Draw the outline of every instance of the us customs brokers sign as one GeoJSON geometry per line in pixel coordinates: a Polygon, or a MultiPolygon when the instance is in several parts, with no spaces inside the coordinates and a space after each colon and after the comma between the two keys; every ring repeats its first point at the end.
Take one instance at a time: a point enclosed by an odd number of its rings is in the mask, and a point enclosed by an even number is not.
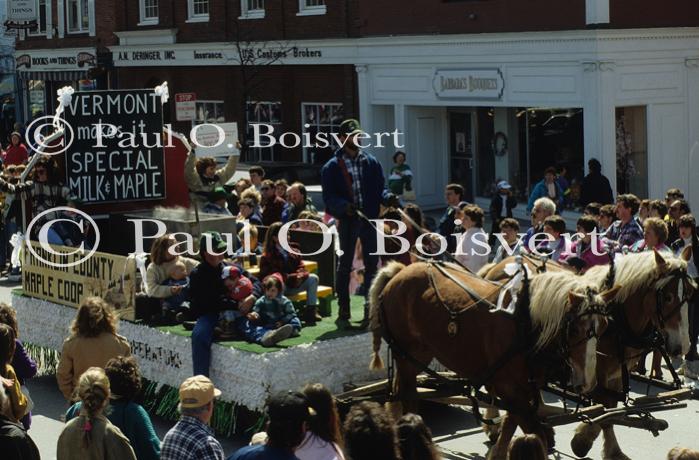
{"type": "Polygon", "coordinates": [[[73,138],[66,155],[66,174],[69,186],[86,204],[154,200],[165,198],[165,181],[162,131],[163,127],[161,98],[152,90],[97,91],[75,92],[65,114],[65,120],[73,130],[73,138]]]}

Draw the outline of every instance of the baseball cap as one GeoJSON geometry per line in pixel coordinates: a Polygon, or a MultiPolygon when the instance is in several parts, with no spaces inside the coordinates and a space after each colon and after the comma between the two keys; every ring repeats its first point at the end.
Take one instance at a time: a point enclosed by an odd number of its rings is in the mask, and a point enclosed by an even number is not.
{"type": "Polygon", "coordinates": [[[221,279],[234,278],[240,277],[241,273],[241,270],[236,266],[232,265],[228,265],[223,268],[221,275],[221,279]]]}
{"type": "Polygon", "coordinates": [[[207,239],[211,239],[211,250],[217,252],[223,251],[227,249],[227,244],[223,239],[220,233],[215,231],[207,231],[202,234],[200,241],[200,251],[208,250],[209,246],[208,247],[207,239]]]}
{"type": "Polygon", "coordinates": [[[497,183],[497,189],[511,189],[511,185],[506,181],[504,180],[497,183]]]}
{"type": "Polygon", "coordinates": [[[348,136],[353,134],[362,133],[363,131],[360,125],[358,120],[354,119],[346,119],[340,124],[339,129],[339,135],[343,135],[348,136]]]}
{"type": "Polygon", "coordinates": [[[306,421],[312,416],[313,412],[305,396],[301,392],[288,391],[278,393],[271,397],[267,405],[267,413],[271,422],[290,421],[294,421],[301,422],[306,421]]]}
{"type": "Polygon", "coordinates": [[[221,395],[221,391],[215,388],[211,380],[203,375],[198,375],[186,379],[181,385],[179,389],[180,405],[185,408],[194,408],[204,406],[221,395]]]}
{"type": "Polygon", "coordinates": [[[221,187],[216,187],[213,191],[209,193],[209,200],[213,202],[213,201],[217,201],[221,199],[226,199],[229,197],[229,193],[226,191],[224,187],[220,186],[221,187]]]}

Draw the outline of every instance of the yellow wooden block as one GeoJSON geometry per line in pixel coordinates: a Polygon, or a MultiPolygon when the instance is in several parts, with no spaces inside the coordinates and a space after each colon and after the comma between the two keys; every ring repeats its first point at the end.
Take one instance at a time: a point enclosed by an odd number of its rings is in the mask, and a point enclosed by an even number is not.
{"type": "MultiPolygon", "coordinates": [[[[319,286],[317,294],[319,298],[331,297],[333,295],[333,291],[332,287],[326,286],[319,286]]],[[[307,294],[305,290],[301,292],[293,295],[287,296],[292,302],[301,302],[307,300],[307,294]]]]}

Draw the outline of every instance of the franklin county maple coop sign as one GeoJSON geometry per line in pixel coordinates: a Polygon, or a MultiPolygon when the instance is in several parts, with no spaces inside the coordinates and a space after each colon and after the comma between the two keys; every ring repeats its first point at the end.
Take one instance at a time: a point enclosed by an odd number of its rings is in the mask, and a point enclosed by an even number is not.
{"type": "Polygon", "coordinates": [[[65,120],[73,130],[73,139],[67,152],[66,165],[69,186],[87,204],[161,199],[165,197],[165,184],[163,146],[164,140],[162,134],[163,127],[161,98],[152,90],[127,90],[123,91],[91,91],[75,93],[65,113],[65,120]]]}

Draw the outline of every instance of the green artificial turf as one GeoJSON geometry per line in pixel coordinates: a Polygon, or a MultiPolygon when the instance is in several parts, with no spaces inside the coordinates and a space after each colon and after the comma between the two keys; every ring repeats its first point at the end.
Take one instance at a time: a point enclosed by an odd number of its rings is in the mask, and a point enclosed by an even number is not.
{"type": "MultiPolygon", "coordinates": [[[[231,347],[243,351],[257,353],[265,353],[277,351],[298,345],[310,343],[321,340],[326,340],[355,335],[366,331],[347,327],[347,322],[343,325],[338,325],[336,321],[338,308],[336,299],[332,301],[332,316],[324,318],[314,326],[308,327],[304,327],[300,332],[300,336],[282,341],[278,346],[272,347],[264,347],[258,344],[241,341],[229,341],[217,342],[219,345],[231,347]]],[[[352,324],[355,327],[358,322],[362,320],[364,313],[363,308],[364,302],[364,298],[359,296],[351,296],[352,324]]],[[[168,326],[157,327],[157,329],[163,331],[182,336],[191,337],[191,331],[186,331],[182,325],[168,326]]]]}

